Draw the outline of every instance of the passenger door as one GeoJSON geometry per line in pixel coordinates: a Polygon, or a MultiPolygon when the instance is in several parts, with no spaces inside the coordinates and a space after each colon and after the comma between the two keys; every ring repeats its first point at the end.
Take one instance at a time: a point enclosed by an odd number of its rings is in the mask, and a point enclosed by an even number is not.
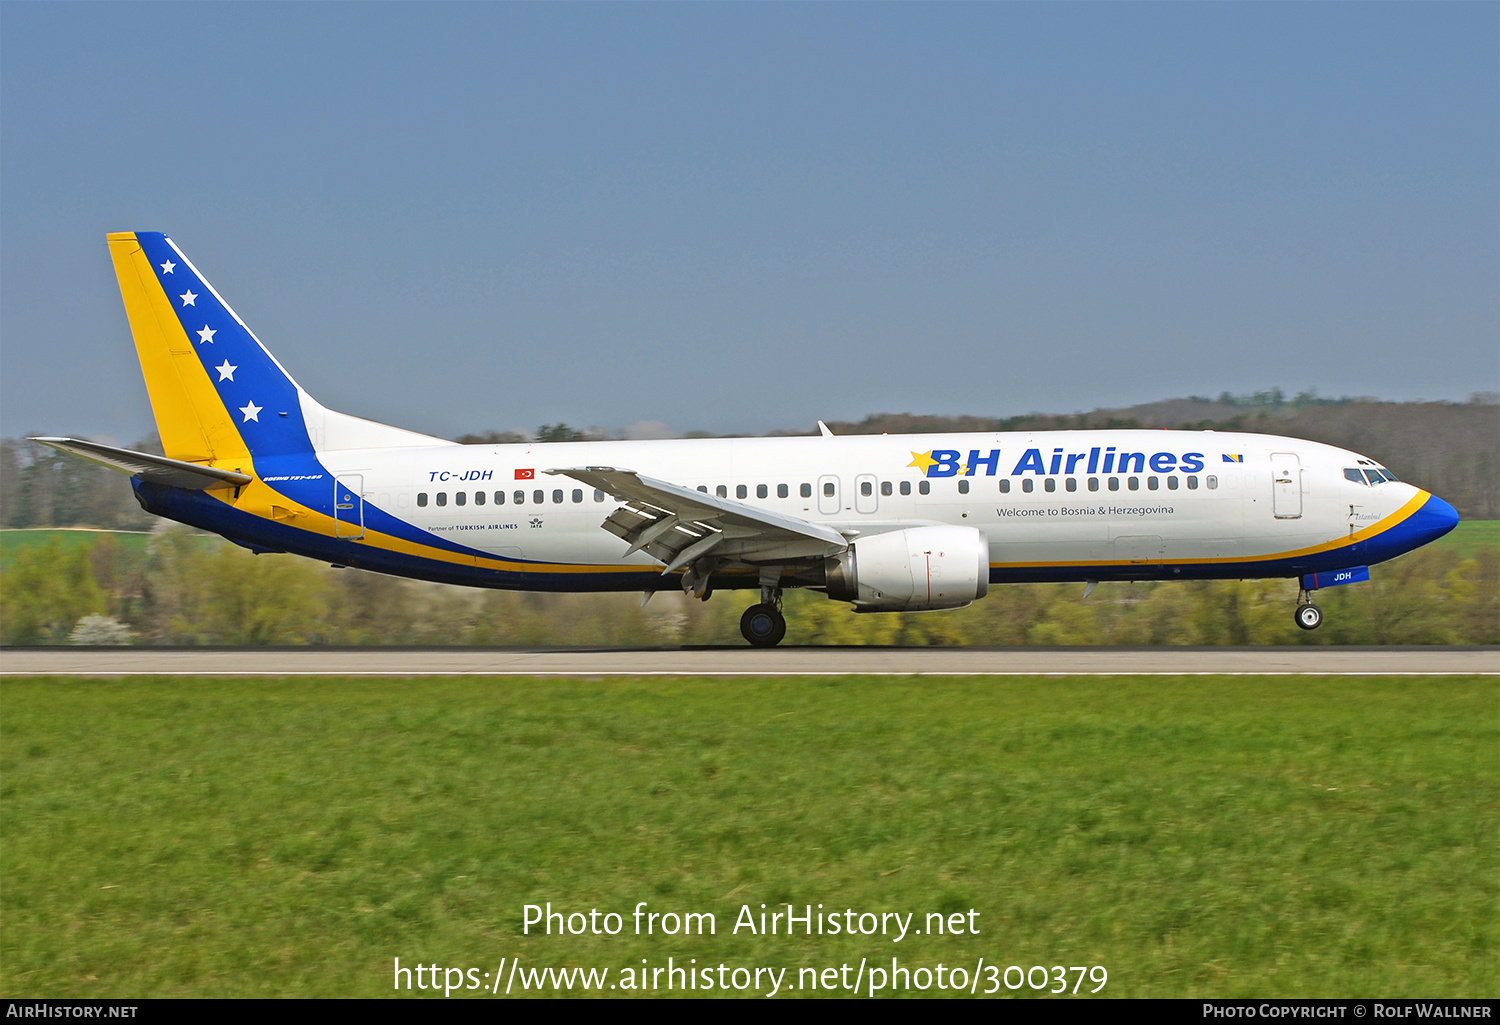
{"type": "Polygon", "coordinates": [[[1272,457],[1273,515],[1279,519],[1293,519],[1302,516],[1302,472],[1298,455],[1290,453],[1274,453],[1272,457]]]}
{"type": "Polygon", "coordinates": [[[344,474],[334,479],[334,508],[335,536],[342,539],[358,540],[364,538],[364,504],[362,494],[363,474],[344,474]]]}

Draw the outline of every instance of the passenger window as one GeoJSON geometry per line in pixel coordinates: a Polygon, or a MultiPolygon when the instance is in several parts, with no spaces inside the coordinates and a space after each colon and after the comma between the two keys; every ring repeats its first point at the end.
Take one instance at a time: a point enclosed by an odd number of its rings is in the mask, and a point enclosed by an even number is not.
{"type": "Polygon", "coordinates": [[[1078,483],[1076,478],[1066,478],[1066,490],[1069,492],[1076,492],[1078,488],[1078,483]]]}
{"type": "Polygon", "coordinates": [[[584,496],[582,489],[574,489],[572,493],[571,499],[574,504],[578,504],[583,502],[584,496]]]}
{"type": "Polygon", "coordinates": [[[544,504],[545,500],[545,493],[541,490],[535,490],[532,494],[532,500],[534,504],[544,504]]]}
{"type": "Polygon", "coordinates": [[[882,481],[880,488],[882,496],[890,497],[893,493],[892,483],[888,481],[882,481]]]}
{"type": "Polygon", "coordinates": [[[832,481],[823,483],[823,495],[827,497],[833,497],[835,494],[835,485],[832,481]]]}
{"type": "MultiPolygon", "coordinates": [[[[873,484],[868,481],[863,481],[860,486],[861,495],[865,497],[869,497],[873,495],[873,484]]],[[[967,491],[966,487],[961,486],[960,491],[967,491]]],[[[961,482],[961,484],[966,484],[966,482],[961,482]]]]}
{"type": "Polygon", "coordinates": [[[486,501],[486,496],[484,492],[476,492],[474,496],[475,505],[484,505],[486,501]]]}
{"type": "Polygon", "coordinates": [[[605,492],[599,489],[595,489],[594,494],[594,501],[597,503],[602,503],[605,498],[605,492]]]}
{"type": "Polygon", "coordinates": [[[1108,480],[1108,489],[1111,491],[1116,491],[1120,490],[1120,483],[1118,477],[1110,477],[1108,480]]]}
{"type": "Polygon", "coordinates": [[[707,486],[701,485],[697,487],[698,491],[706,494],[708,490],[707,486]]]}
{"type": "Polygon", "coordinates": [[[1168,490],[1177,490],[1179,486],[1179,479],[1175,476],[1169,476],[1166,480],[1168,490]]]}
{"type": "Polygon", "coordinates": [[[961,479],[958,483],[958,489],[960,494],[968,494],[970,489],[970,482],[965,479],[961,479]]]}
{"type": "Polygon", "coordinates": [[[808,483],[804,483],[800,485],[799,493],[801,498],[810,498],[812,495],[812,486],[808,483]]]}
{"type": "Polygon", "coordinates": [[[1199,482],[1196,475],[1190,475],[1185,478],[1188,490],[1195,490],[1198,488],[1199,482]]]}
{"type": "Polygon", "coordinates": [[[715,496],[726,499],[728,494],[727,490],[727,486],[721,485],[715,487],[715,496]]]}
{"type": "Polygon", "coordinates": [[[1032,493],[1034,490],[1034,481],[1030,478],[1022,478],[1022,490],[1026,493],[1032,493]]]}
{"type": "Polygon", "coordinates": [[[441,493],[436,493],[436,506],[443,507],[447,505],[447,497],[446,493],[439,492],[441,493]]]}
{"type": "Polygon", "coordinates": [[[523,505],[525,502],[525,491],[516,490],[513,495],[513,501],[515,505],[523,505]]]}
{"type": "Polygon", "coordinates": [[[783,483],[777,485],[777,497],[784,499],[789,497],[789,488],[787,484],[783,483]]]}
{"type": "Polygon", "coordinates": [[[564,500],[564,492],[560,489],[555,489],[552,493],[552,500],[554,504],[561,504],[564,500]]]}
{"type": "Polygon", "coordinates": [[[923,479],[925,480],[920,481],[918,490],[921,495],[929,495],[931,488],[930,481],[923,479]]]}
{"type": "Polygon", "coordinates": [[[900,493],[904,496],[909,496],[911,493],[911,481],[902,481],[900,484],[900,493]]]}
{"type": "Polygon", "coordinates": [[[759,484],[756,488],[756,497],[760,499],[765,499],[769,496],[768,486],[764,484],[759,484]]]}
{"type": "Polygon", "coordinates": [[[1363,485],[1366,483],[1361,471],[1357,468],[1344,468],[1343,474],[1346,479],[1357,484],[1363,485]]]}
{"type": "Polygon", "coordinates": [[[1092,492],[1097,492],[1100,487],[1100,483],[1098,477],[1090,477],[1088,480],[1088,490],[1092,492]]]}
{"type": "Polygon", "coordinates": [[[428,497],[427,493],[418,493],[416,503],[418,507],[426,507],[428,503],[428,497]]]}
{"type": "Polygon", "coordinates": [[[455,493],[455,505],[460,506],[466,505],[467,501],[467,493],[461,492],[455,493]]]}
{"type": "Polygon", "coordinates": [[[1049,493],[1052,493],[1056,491],[1056,482],[1055,478],[1048,477],[1044,482],[1044,490],[1049,493]]]}
{"type": "Polygon", "coordinates": [[[494,505],[504,505],[506,500],[506,494],[502,491],[496,491],[494,494],[494,505]]]}
{"type": "Polygon", "coordinates": [[[1127,481],[1129,490],[1134,491],[1139,490],[1140,486],[1140,482],[1138,477],[1130,476],[1127,481]]]}
{"type": "Polygon", "coordinates": [[[1011,482],[1006,478],[1002,478],[999,482],[999,493],[1006,494],[1010,493],[1011,487],[1011,482]]]}
{"type": "Polygon", "coordinates": [[[1214,475],[1209,475],[1205,478],[1206,488],[1212,490],[1218,488],[1218,478],[1214,475]]]}
{"type": "Polygon", "coordinates": [[[747,486],[743,484],[736,486],[736,498],[743,499],[749,496],[747,486]]]}
{"type": "Polygon", "coordinates": [[[1147,486],[1149,490],[1159,490],[1159,479],[1154,476],[1147,477],[1147,486]]]}

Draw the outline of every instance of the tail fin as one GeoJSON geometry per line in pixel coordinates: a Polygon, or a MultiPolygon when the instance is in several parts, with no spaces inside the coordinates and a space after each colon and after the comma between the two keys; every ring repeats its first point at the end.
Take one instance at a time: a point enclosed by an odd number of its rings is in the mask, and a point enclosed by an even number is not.
{"type": "Polygon", "coordinates": [[[442,445],[451,443],[327,410],[306,394],[168,237],[156,231],[108,234],[108,243],[166,457],[187,462],[208,463],[308,453],[321,449],[442,445]]]}

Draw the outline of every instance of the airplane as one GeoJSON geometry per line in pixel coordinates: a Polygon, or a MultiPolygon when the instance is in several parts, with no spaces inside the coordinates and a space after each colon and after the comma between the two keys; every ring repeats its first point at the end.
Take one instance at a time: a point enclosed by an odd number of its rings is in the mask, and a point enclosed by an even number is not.
{"type": "Polygon", "coordinates": [[[1294,620],[1306,631],[1321,625],[1316,590],[1369,579],[1369,567],[1427,544],[1454,529],[1459,516],[1448,502],[1405,482],[1375,459],[1324,444],[1259,434],[1131,430],[836,436],[820,421],[819,436],[463,445],[327,409],[301,388],[169,237],[159,232],[109,233],[107,241],[165,455],[155,456],[70,437],[31,439],[125,472],[146,511],[221,535],[255,553],[292,553],[340,566],[461,585],[536,591],[643,591],[678,588],[705,601],[718,589],[760,592],[741,618],[741,633],[752,646],[774,647],[787,633],[781,598],[787,588],[815,589],[861,613],[956,609],[985,597],[992,583],[1082,581],[1085,599],[1099,581],[1295,578],[1299,584],[1294,620]]]}

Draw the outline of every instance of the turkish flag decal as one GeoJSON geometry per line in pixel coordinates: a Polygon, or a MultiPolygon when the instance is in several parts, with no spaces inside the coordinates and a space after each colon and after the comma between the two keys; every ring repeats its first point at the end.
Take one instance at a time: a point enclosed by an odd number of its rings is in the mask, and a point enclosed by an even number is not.
{"type": "Polygon", "coordinates": [[[534,468],[528,468],[526,469],[516,469],[514,479],[517,480],[533,480],[535,476],[534,468]]]}

